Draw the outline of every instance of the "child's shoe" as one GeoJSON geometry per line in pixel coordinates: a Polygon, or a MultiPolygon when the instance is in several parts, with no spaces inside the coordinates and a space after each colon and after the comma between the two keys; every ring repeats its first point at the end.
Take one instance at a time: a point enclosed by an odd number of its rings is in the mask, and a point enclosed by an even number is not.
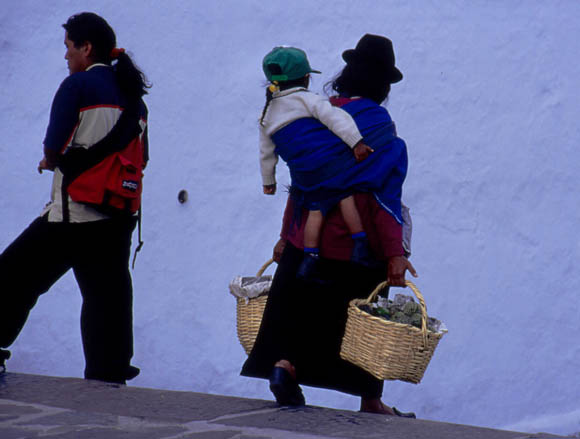
{"type": "Polygon", "coordinates": [[[305,253],[304,258],[301,264],[298,269],[297,273],[297,277],[305,281],[321,284],[324,284],[325,282],[320,275],[320,263],[318,254],[309,253],[305,253]]]}
{"type": "Polygon", "coordinates": [[[363,236],[364,237],[359,237],[353,238],[354,245],[352,254],[351,255],[351,261],[358,264],[371,268],[375,268],[378,266],[378,262],[374,258],[371,253],[369,243],[367,237],[363,236]]]}

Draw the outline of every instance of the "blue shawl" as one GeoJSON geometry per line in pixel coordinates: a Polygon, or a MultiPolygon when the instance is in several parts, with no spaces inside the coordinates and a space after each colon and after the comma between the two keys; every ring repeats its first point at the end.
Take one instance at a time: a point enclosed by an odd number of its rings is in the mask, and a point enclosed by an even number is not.
{"type": "Polygon", "coordinates": [[[407,172],[407,154],[405,142],[396,136],[395,126],[387,110],[369,99],[352,100],[341,108],[352,116],[367,145],[375,150],[367,158],[357,164],[352,150],[323,124],[315,118],[301,118],[280,129],[271,136],[276,148],[276,152],[288,165],[292,181],[291,194],[297,207],[304,207],[310,210],[321,210],[325,213],[342,199],[356,192],[372,192],[380,206],[392,215],[398,222],[402,224],[401,207],[402,186],[407,172]]]}

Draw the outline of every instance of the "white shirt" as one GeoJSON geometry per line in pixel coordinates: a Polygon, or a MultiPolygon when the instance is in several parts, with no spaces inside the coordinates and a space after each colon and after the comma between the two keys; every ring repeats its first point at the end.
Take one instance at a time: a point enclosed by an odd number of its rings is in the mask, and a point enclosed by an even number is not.
{"type": "Polygon", "coordinates": [[[315,117],[352,149],[363,138],[354,121],[347,112],[337,107],[332,106],[327,98],[313,93],[302,87],[295,87],[284,91],[274,92],[273,97],[268,106],[263,122],[260,126],[260,162],[263,185],[271,185],[276,183],[275,176],[275,168],[279,158],[275,152],[275,146],[270,136],[283,127],[300,118],[315,117]]]}

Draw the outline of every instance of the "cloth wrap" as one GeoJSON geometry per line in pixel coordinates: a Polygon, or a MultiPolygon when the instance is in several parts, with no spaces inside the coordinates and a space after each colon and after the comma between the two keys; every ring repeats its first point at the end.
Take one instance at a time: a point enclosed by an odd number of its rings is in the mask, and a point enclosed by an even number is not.
{"type": "Polygon", "coordinates": [[[350,101],[341,107],[353,117],[365,143],[375,150],[364,160],[357,163],[352,150],[323,124],[315,118],[301,118],[280,129],[271,136],[276,147],[275,151],[288,165],[292,181],[290,193],[296,207],[295,212],[300,212],[302,207],[311,210],[321,210],[324,215],[341,200],[356,192],[372,192],[379,204],[401,224],[403,223],[401,209],[402,186],[407,172],[407,154],[405,142],[397,136],[395,126],[387,110],[369,99],[362,98],[350,101]]]}

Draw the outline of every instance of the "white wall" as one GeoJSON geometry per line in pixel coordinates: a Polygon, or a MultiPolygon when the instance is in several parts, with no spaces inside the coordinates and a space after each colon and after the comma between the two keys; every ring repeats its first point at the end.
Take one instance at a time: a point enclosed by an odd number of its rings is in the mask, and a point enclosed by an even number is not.
{"type": "MultiPolygon", "coordinates": [[[[421,275],[417,281],[432,314],[446,321],[450,331],[440,344],[421,384],[386,383],[384,401],[405,410],[415,410],[420,418],[530,431],[580,432],[579,330],[580,251],[578,194],[580,73],[579,2],[570,1],[347,1],[243,2],[70,0],[57,2],[9,1],[0,11],[0,181],[0,248],[7,246],[48,201],[51,175],[35,173],[52,96],[67,73],[61,24],[73,13],[89,9],[105,16],[117,32],[119,45],[131,51],[154,85],[147,101],[150,108],[151,163],[147,170],[144,203],[144,246],[135,270],[135,364],[143,368],[134,385],[271,399],[265,381],[238,377],[245,355],[235,336],[235,302],[226,289],[233,275],[254,273],[269,256],[278,233],[285,200],[283,192],[273,197],[262,196],[257,162],[256,121],[263,104],[261,57],[275,45],[288,44],[304,48],[323,75],[312,86],[317,92],[343,65],[339,55],[367,32],[388,35],[394,42],[398,64],[406,79],[394,86],[388,107],[409,147],[410,167],[404,197],[412,212],[415,227],[413,262],[421,275]],[[185,188],[191,201],[180,206],[176,194],[185,188]]],[[[15,345],[8,366],[12,371],[82,377],[83,362],[78,323],[80,300],[74,278],[69,273],[41,299],[15,345]]],[[[308,403],[358,410],[358,399],[333,392],[305,388],[308,403]]],[[[283,165],[279,166],[280,183],[289,181],[283,165]]],[[[16,286],[2,286],[3,294],[17,292],[16,286]]]]}

